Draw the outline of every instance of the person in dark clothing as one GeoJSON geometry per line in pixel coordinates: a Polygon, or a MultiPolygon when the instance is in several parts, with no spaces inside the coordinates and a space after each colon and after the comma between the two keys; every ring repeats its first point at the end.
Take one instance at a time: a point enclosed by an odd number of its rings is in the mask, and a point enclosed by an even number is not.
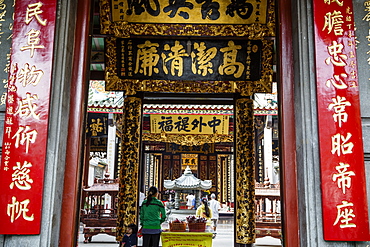
{"type": "Polygon", "coordinates": [[[162,202],[157,199],[158,192],[158,188],[154,187],[149,188],[148,194],[146,200],[144,200],[140,209],[140,223],[142,227],[143,243],[143,247],[158,247],[159,245],[160,235],[162,231],[161,228],[161,224],[165,221],[166,217],[166,213],[165,208],[162,202]]]}
{"type": "Polygon", "coordinates": [[[120,247],[137,247],[137,228],[135,224],[129,224],[127,228],[126,229],[126,233],[123,238],[120,244],[120,247]]]}

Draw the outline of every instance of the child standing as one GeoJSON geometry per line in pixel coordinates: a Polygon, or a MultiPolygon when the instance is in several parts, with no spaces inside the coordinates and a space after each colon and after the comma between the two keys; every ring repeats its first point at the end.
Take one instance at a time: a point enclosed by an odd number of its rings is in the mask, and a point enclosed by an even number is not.
{"type": "Polygon", "coordinates": [[[126,230],[126,233],[123,238],[121,242],[120,247],[137,247],[137,228],[135,224],[129,224],[126,230]]]}

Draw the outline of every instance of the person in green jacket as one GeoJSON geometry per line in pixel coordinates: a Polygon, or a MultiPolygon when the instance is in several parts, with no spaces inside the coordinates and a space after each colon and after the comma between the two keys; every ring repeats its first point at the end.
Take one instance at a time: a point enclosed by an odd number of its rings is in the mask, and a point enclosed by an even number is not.
{"type": "Polygon", "coordinates": [[[156,187],[153,186],[149,188],[148,194],[146,200],[144,200],[140,209],[140,223],[142,227],[143,243],[143,247],[158,247],[159,245],[160,235],[162,231],[161,228],[161,224],[165,221],[166,217],[166,213],[165,208],[162,202],[157,199],[158,191],[156,187]]]}

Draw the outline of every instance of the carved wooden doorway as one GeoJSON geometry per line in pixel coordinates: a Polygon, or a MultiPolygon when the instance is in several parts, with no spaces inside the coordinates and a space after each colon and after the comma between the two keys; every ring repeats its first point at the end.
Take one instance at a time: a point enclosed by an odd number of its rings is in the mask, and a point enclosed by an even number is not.
{"type": "MultiPolygon", "coordinates": [[[[235,220],[235,242],[238,244],[251,244],[255,242],[255,221],[254,192],[255,188],[254,167],[254,138],[253,115],[253,100],[248,98],[239,98],[235,100],[235,124],[236,128],[234,137],[235,153],[235,208],[234,216],[235,220]]],[[[119,198],[125,200],[119,200],[117,236],[123,236],[125,228],[130,223],[136,222],[138,213],[138,202],[140,167],[142,113],[142,98],[131,96],[125,99],[124,112],[123,133],[125,133],[122,137],[123,146],[122,161],[121,167],[126,169],[121,169],[120,174],[120,187],[119,198]]]]}
{"type": "MultiPolygon", "coordinates": [[[[289,185],[289,189],[284,189],[283,192],[286,203],[284,207],[285,217],[285,224],[284,242],[286,246],[299,246],[298,206],[297,199],[297,180],[295,154],[295,145],[294,116],[294,103],[293,88],[294,80],[292,36],[293,31],[291,26],[292,20],[291,16],[292,0],[277,0],[277,4],[279,23],[276,28],[279,34],[278,39],[278,47],[280,55],[277,59],[279,64],[284,64],[278,70],[277,80],[280,81],[279,93],[281,97],[280,105],[282,114],[281,125],[283,138],[281,144],[282,155],[281,157],[282,163],[288,163],[290,168],[282,171],[285,180],[289,185]]],[[[184,29],[179,26],[170,31],[166,31],[167,25],[130,25],[126,26],[111,22],[109,18],[110,10],[109,1],[97,1],[79,0],[80,9],[84,10],[78,23],[82,23],[76,30],[77,38],[75,44],[74,76],[72,81],[76,82],[75,90],[72,90],[73,95],[77,94],[76,103],[80,100],[81,106],[83,102],[84,88],[79,85],[80,81],[84,81],[88,75],[85,70],[86,66],[86,49],[89,45],[89,38],[90,34],[87,28],[90,18],[89,10],[92,5],[101,6],[101,26],[97,32],[99,36],[107,34],[112,36],[124,34],[127,38],[131,33],[135,35],[143,35],[150,34],[150,30],[157,30],[157,34],[179,36],[189,34],[190,30],[197,30],[188,26],[184,29]],[[125,28],[121,33],[120,28],[125,28]]],[[[75,132],[71,131],[71,142],[67,153],[74,154],[69,157],[66,173],[64,192],[63,212],[67,212],[75,207],[77,195],[79,163],[76,158],[82,156],[77,152],[78,146],[75,140],[75,132]],[[75,200],[71,200],[70,194],[75,195],[75,200]]],[[[163,90],[182,92],[193,92],[194,87],[200,89],[196,92],[205,92],[214,93],[218,90],[231,93],[238,92],[248,97],[252,94],[242,81],[237,88],[235,83],[225,87],[221,85],[222,90],[215,84],[204,85],[184,82],[176,85],[164,84],[160,86],[163,90]]],[[[233,34],[234,29],[230,27],[226,28],[225,32],[237,36],[246,37],[250,36],[258,38],[275,36],[275,7],[274,1],[269,1],[270,8],[268,10],[268,27],[263,25],[258,28],[259,33],[252,28],[237,28],[238,34],[233,34]]],[[[122,90],[126,91],[130,97],[126,100],[131,105],[141,104],[140,96],[135,96],[135,92],[139,89],[158,89],[155,83],[132,83],[124,84],[114,77],[111,86],[106,90],[112,90],[115,83],[122,90]]],[[[72,214],[64,214],[62,218],[60,239],[61,243],[75,241],[71,239],[70,228],[77,228],[75,222],[78,214],[75,210],[72,214]]],[[[80,125],[84,114],[78,111],[78,107],[74,106],[74,123],[70,129],[77,130],[82,129],[80,125]]],[[[126,123],[128,129],[133,130],[131,139],[140,138],[140,132],[126,123]]],[[[137,214],[136,208],[128,206],[120,209],[127,210],[127,214],[137,214]]],[[[127,104],[127,115],[135,117],[141,110],[134,110],[130,113],[130,106],[127,104]]],[[[216,27],[215,32],[209,37],[221,36],[220,29],[216,27]]],[[[127,144],[132,148],[132,152],[139,150],[137,145],[127,144]]],[[[194,35],[203,36],[202,30],[194,35]]],[[[130,166],[133,172],[137,171],[135,166],[130,166]]],[[[134,119],[131,124],[137,124],[134,119]]],[[[131,157],[136,155],[125,154],[131,157]]],[[[94,13],[96,18],[99,13],[94,13]]],[[[98,79],[104,79],[103,75],[98,79]]],[[[268,77],[272,77],[271,73],[268,77]]]]}
{"type": "Polygon", "coordinates": [[[180,16],[189,20],[181,22],[168,19],[168,15],[161,12],[161,8],[172,10],[170,16],[178,18],[176,6],[167,6],[168,2],[161,0],[155,1],[155,5],[140,3],[129,5],[112,3],[107,0],[100,0],[100,15],[101,33],[109,36],[105,39],[106,51],[106,67],[105,72],[106,90],[116,90],[125,91],[126,95],[124,110],[122,167],[120,175],[120,198],[126,198],[119,202],[119,217],[117,230],[118,240],[123,236],[125,226],[136,221],[138,210],[138,200],[142,138],[142,107],[145,93],[165,94],[200,94],[204,97],[212,97],[212,94],[227,94],[233,97],[235,126],[234,142],[235,150],[235,241],[236,245],[249,245],[255,242],[254,175],[254,149],[253,104],[252,95],[257,92],[270,92],[273,74],[272,66],[275,29],[275,0],[252,1],[245,6],[247,11],[246,16],[227,1],[218,2],[220,9],[225,8],[225,13],[217,10],[218,16],[213,8],[211,12],[204,11],[205,5],[198,4],[194,10],[207,16],[203,18],[192,11],[188,13],[179,12],[180,16]],[[219,22],[210,22],[212,18],[220,18],[219,22]],[[243,56],[237,58],[238,49],[243,56]],[[242,19],[231,19],[235,16],[242,19]],[[186,66],[189,71],[183,71],[186,66]],[[220,37],[215,41],[214,36],[220,37]],[[209,59],[214,59],[211,64],[209,59]]]}

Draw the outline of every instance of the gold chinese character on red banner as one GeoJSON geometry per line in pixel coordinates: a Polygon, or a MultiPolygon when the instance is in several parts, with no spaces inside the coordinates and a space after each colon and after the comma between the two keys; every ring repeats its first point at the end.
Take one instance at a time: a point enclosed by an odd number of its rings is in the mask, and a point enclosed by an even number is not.
{"type": "Polygon", "coordinates": [[[39,39],[40,32],[39,30],[31,29],[26,35],[27,37],[27,45],[29,46],[24,46],[20,48],[21,51],[30,50],[30,57],[33,58],[35,50],[35,49],[39,49],[46,48],[42,45],[40,45],[40,37],[39,39]]]}
{"type": "Polygon", "coordinates": [[[338,4],[339,6],[343,6],[343,1],[335,0],[324,0],[324,3],[329,5],[334,2],[338,4]]]}
{"type": "Polygon", "coordinates": [[[345,201],[344,202],[343,200],[341,205],[337,205],[337,217],[333,225],[335,225],[339,223],[339,221],[341,222],[340,227],[341,228],[356,227],[356,224],[352,223],[351,222],[356,215],[353,213],[353,209],[349,207],[353,207],[354,205],[353,203],[345,201]]]}
{"type": "Polygon", "coordinates": [[[32,166],[32,164],[26,161],[25,160],[23,164],[20,163],[22,162],[16,162],[16,166],[13,167],[14,173],[13,171],[12,178],[12,182],[9,187],[13,189],[15,185],[18,189],[23,190],[30,190],[31,188],[31,184],[33,183],[33,179],[31,179],[29,174],[31,170],[30,169],[32,166]]]}
{"type": "Polygon", "coordinates": [[[344,23],[343,18],[343,16],[340,11],[333,11],[332,13],[330,12],[326,13],[324,26],[322,30],[325,31],[323,30],[327,29],[328,33],[331,33],[333,30],[335,35],[343,35],[344,29],[343,31],[342,24],[344,23]]]}
{"type": "Polygon", "coordinates": [[[25,63],[24,66],[20,71],[18,75],[18,81],[20,81],[23,87],[27,87],[25,86],[30,85],[37,86],[41,79],[44,74],[43,70],[39,69],[36,69],[36,66],[31,66],[27,63],[25,63]]]}
{"type": "Polygon", "coordinates": [[[346,61],[344,61],[348,59],[348,57],[347,55],[342,53],[343,48],[344,48],[343,44],[336,42],[338,41],[334,41],[333,40],[332,45],[328,46],[328,52],[330,56],[325,61],[328,66],[331,63],[336,66],[346,66],[346,61]]]}
{"type": "Polygon", "coordinates": [[[46,19],[42,20],[43,19],[39,16],[44,12],[41,9],[41,8],[43,4],[40,2],[32,4],[30,4],[28,5],[26,15],[25,23],[28,25],[33,19],[35,17],[38,23],[44,26],[46,26],[47,21],[46,19]]]}
{"type": "Polygon", "coordinates": [[[26,153],[28,153],[30,143],[35,143],[36,141],[37,135],[37,131],[35,130],[31,130],[30,126],[24,126],[26,127],[20,126],[18,130],[14,136],[13,135],[12,139],[15,139],[15,147],[18,148],[20,144],[21,145],[26,145],[26,153]]]}
{"type": "Polygon", "coordinates": [[[347,133],[347,136],[345,136],[340,134],[336,134],[332,136],[332,146],[331,153],[333,154],[337,154],[337,156],[341,156],[341,154],[348,154],[352,153],[352,148],[353,150],[354,145],[352,142],[348,142],[352,135],[351,133],[347,133]]]}
{"type": "Polygon", "coordinates": [[[10,220],[12,223],[20,217],[22,216],[23,219],[27,221],[33,221],[34,219],[34,214],[33,214],[30,216],[27,215],[28,211],[29,213],[28,205],[30,202],[30,200],[28,199],[24,200],[21,202],[17,201],[16,197],[14,195],[12,198],[12,203],[7,205],[7,214],[10,218],[10,220]]]}
{"type": "Polygon", "coordinates": [[[33,103],[33,101],[38,99],[38,95],[37,94],[31,95],[30,93],[26,93],[26,98],[19,100],[19,106],[17,111],[15,114],[15,115],[19,114],[20,117],[25,118],[31,117],[35,119],[40,119],[39,114],[36,114],[37,104],[33,103]]]}
{"type": "Polygon", "coordinates": [[[347,168],[351,167],[349,166],[351,165],[347,164],[341,162],[337,167],[336,165],[336,170],[339,172],[335,174],[334,173],[332,179],[334,180],[332,181],[337,181],[338,188],[342,189],[343,194],[346,194],[346,188],[350,188],[351,187],[351,183],[352,181],[350,176],[355,176],[356,174],[352,171],[347,171],[347,168]]]}
{"type": "Polygon", "coordinates": [[[351,102],[347,101],[345,97],[337,96],[336,98],[332,98],[333,103],[329,104],[328,108],[329,110],[334,109],[334,111],[333,118],[335,122],[339,123],[339,127],[342,127],[342,122],[347,122],[348,118],[348,115],[345,108],[348,106],[351,106],[351,102]]]}
{"type": "Polygon", "coordinates": [[[340,89],[346,89],[348,87],[345,82],[345,79],[349,76],[345,73],[342,73],[338,75],[337,74],[333,75],[333,78],[329,78],[326,82],[326,87],[330,88],[330,85],[333,85],[335,88],[340,89]]]}

